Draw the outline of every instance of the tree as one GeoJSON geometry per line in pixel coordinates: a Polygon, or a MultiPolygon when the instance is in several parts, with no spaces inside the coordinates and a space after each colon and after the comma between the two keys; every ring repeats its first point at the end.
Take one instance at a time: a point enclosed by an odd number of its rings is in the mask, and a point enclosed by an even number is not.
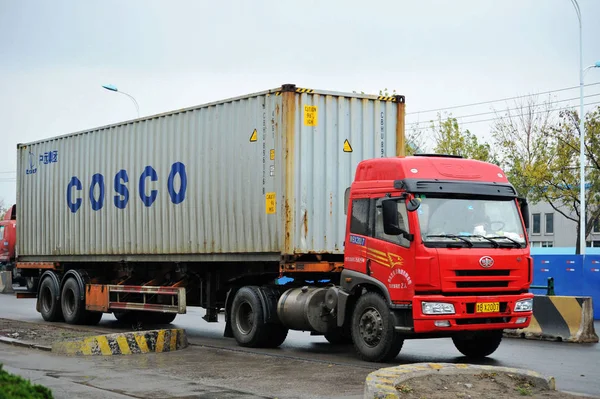
{"type": "MultiPolygon", "coordinates": [[[[554,210],[575,223],[577,238],[576,253],[579,253],[580,202],[579,197],[579,118],[577,112],[565,110],[557,113],[550,101],[539,103],[531,96],[499,116],[493,127],[493,134],[496,147],[500,149],[501,164],[507,176],[519,193],[533,203],[547,201],[554,210]]],[[[586,151],[588,162],[586,166],[586,208],[584,212],[586,220],[586,237],[591,230],[593,221],[600,216],[600,199],[598,193],[600,189],[600,108],[586,115],[586,151]]]]}
{"type": "Polygon", "coordinates": [[[507,109],[502,115],[498,114],[492,130],[495,145],[499,152],[500,164],[503,168],[509,180],[515,187],[520,195],[526,197],[534,202],[540,201],[539,190],[540,175],[546,173],[548,166],[547,144],[548,134],[552,126],[553,118],[553,109],[550,102],[539,103],[535,97],[530,97],[515,103],[515,107],[507,109]]]}
{"type": "Polygon", "coordinates": [[[450,115],[443,119],[439,113],[437,121],[431,121],[430,129],[433,134],[435,142],[434,152],[439,154],[458,155],[466,158],[479,160],[494,163],[498,163],[488,143],[480,143],[476,136],[468,130],[462,130],[459,125],[458,120],[450,115]]]}
{"type": "Polygon", "coordinates": [[[4,216],[4,215],[9,208],[6,204],[4,199],[2,198],[0,198],[0,218],[3,218],[4,216]]]}
{"type": "MultiPolygon", "coordinates": [[[[580,225],[582,218],[580,214],[580,142],[579,117],[577,112],[567,110],[560,112],[560,121],[549,131],[546,151],[549,166],[540,183],[540,187],[536,188],[534,198],[540,198],[550,203],[554,210],[575,223],[577,227],[577,234],[576,253],[579,253],[579,248],[582,237],[580,235],[580,225]]],[[[593,222],[600,217],[600,107],[588,113],[585,118],[585,152],[586,156],[585,173],[585,197],[586,201],[583,217],[586,223],[585,238],[589,235],[593,227],[593,222]]]]}

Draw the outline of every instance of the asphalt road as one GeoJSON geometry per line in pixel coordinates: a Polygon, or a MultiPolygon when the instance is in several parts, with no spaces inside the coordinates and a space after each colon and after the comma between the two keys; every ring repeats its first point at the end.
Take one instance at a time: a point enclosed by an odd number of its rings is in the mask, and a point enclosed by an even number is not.
{"type": "MultiPolygon", "coordinates": [[[[323,337],[311,336],[307,333],[291,331],[283,345],[277,349],[249,349],[239,347],[233,339],[222,338],[224,323],[207,323],[201,319],[204,312],[198,308],[188,308],[188,314],[178,316],[173,325],[186,329],[190,343],[204,350],[216,350],[224,356],[257,356],[264,361],[253,362],[255,369],[273,360],[282,365],[287,362],[301,362],[303,369],[310,365],[315,370],[334,367],[344,369],[346,374],[354,376],[348,380],[348,395],[360,395],[360,387],[355,385],[372,370],[393,365],[420,362],[438,362],[461,363],[468,362],[454,347],[450,339],[407,340],[400,354],[393,362],[385,364],[374,364],[358,360],[351,346],[336,347],[329,344],[323,337]]],[[[492,356],[481,363],[497,366],[514,367],[533,370],[556,377],[558,389],[565,391],[600,396],[600,344],[579,344],[535,341],[520,339],[504,339],[500,347],[492,356]]],[[[0,295],[0,318],[4,318],[35,322],[44,322],[35,310],[35,299],[18,299],[11,295],[0,295]]],[[[112,315],[105,315],[98,327],[112,331],[125,329],[112,315]]],[[[271,390],[252,390],[268,396],[277,395],[277,389],[271,390]]],[[[305,384],[311,384],[311,378],[307,377],[305,384]]],[[[203,363],[203,356],[194,361],[203,363]]],[[[332,394],[322,391],[324,397],[332,394]]],[[[597,322],[596,329],[600,328],[597,322]]],[[[323,387],[328,383],[323,382],[323,387]]]]}

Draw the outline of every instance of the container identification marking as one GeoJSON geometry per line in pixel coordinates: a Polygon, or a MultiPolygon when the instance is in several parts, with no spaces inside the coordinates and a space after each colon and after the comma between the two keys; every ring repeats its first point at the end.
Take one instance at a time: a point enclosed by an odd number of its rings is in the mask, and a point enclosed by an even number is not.
{"type": "Polygon", "coordinates": [[[317,106],[313,106],[305,105],[304,108],[304,125],[307,126],[317,126],[318,122],[318,108],[317,106]]]}
{"type": "Polygon", "coordinates": [[[265,197],[266,205],[266,214],[275,214],[276,212],[276,193],[274,192],[268,192],[270,193],[266,193],[265,197]]]}

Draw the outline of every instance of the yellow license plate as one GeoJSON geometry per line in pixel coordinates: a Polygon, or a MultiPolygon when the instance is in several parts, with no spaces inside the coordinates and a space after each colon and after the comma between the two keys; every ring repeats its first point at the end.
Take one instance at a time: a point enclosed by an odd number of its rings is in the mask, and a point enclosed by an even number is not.
{"type": "Polygon", "coordinates": [[[476,313],[496,313],[500,311],[500,309],[499,302],[493,302],[489,303],[477,303],[476,306],[476,313]]]}

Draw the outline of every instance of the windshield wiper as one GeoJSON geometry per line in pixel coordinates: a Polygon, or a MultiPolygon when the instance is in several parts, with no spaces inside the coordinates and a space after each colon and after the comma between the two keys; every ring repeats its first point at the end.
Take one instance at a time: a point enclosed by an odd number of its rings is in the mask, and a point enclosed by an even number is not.
{"type": "Polygon", "coordinates": [[[449,238],[461,240],[467,244],[469,248],[473,247],[473,243],[469,240],[463,237],[451,234],[443,234],[439,235],[426,235],[426,238],[432,237],[435,238],[449,238]]]}
{"type": "Polygon", "coordinates": [[[505,239],[510,241],[515,244],[518,249],[519,247],[519,249],[523,247],[521,243],[511,238],[504,236],[494,236],[490,237],[486,237],[486,238],[491,239],[505,239]]]}
{"type": "Polygon", "coordinates": [[[496,241],[493,239],[498,237],[486,237],[482,235],[470,235],[467,237],[474,237],[484,239],[490,242],[491,242],[495,249],[500,247],[500,244],[496,241]]]}

